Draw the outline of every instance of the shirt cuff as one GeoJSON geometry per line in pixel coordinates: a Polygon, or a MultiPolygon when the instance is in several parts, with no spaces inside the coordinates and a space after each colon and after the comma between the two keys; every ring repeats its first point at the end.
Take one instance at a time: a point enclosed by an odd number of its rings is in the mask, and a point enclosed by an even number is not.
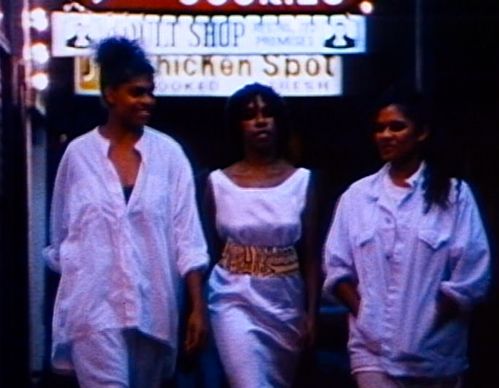
{"type": "Polygon", "coordinates": [[[184,277],[190,272],[195,270],[203,272],[208,268],[209,260],[208,256],[204,253],[194,252],[188,256],[181,257],[178,262],[178,268],[181,276],[184,277]]]}
{"type": "Polygon", "coordinates": [[[342,281],[349,280],[353,281],[352,275],[348,272],[339,270],[334,272],[336,273],[332,276],[326,276],[323,287],[323,292],[327,294],[332,294],[334,293],[334,289],[338,283],[342,281]]]}

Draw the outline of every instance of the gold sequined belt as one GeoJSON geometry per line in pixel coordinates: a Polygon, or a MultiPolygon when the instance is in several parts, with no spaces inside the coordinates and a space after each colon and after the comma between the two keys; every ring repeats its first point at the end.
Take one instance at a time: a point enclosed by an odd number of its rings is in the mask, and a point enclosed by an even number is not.
{"type": "Polygon", "coordinates": [[[257,276],[272,276],[287,275],[298,272],[299,268],[299,263],[297,254],[295,248],[291,246],[287,247],[265,247],[241,245],[230,241],[225,244],[221,259],[217,264],[232,273],[239,274],[249,274],[257,276]]]}

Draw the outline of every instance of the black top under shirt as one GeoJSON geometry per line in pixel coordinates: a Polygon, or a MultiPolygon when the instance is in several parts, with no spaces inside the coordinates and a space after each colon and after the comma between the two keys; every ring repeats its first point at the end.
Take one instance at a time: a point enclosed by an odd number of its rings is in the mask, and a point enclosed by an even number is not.
{"type": "Polygon", "coordinates": [[[129,200],[133,190],[134,186],[135,185],[130,185],[128,186],[123,186],[123,191],[126,203],[128,203],[129,200]]]}

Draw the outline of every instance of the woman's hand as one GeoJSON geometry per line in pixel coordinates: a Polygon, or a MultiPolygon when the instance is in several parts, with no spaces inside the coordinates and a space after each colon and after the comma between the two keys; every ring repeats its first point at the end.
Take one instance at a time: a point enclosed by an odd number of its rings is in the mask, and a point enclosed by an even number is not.
{"type": "Polygon", "coordinates": [[[188,355],[192,355],[199,351],[205,343],[206,341],[208,329],[206,315],[202,308],[195,308],[190,312],[187,322],[187,327],[186,338],[184,343],[185,351],[188,355]]]}
{"type": "Polygon", "coordinates": [[[352,282],[347,280],[343,280],[338,283],[335,288],[334,293],[339,300],[347,307],[352,315],[356,318],[358,314],[360,305],[360,296],[358,293],[357,288],[352,282]]]}
{"type": "Polygon", "coordinates": [[[438,298],[436,307],[437,309],[435,321],[435,327],[438,328],[455,319],[459,317],[460,313],[460,309],[458,303],[453,299],[445,294],[441,293],[438,298]]]}
{"type": "Polygon", "coordinates": [[[199,271],[195,270],[190,272],[186,275],[186,281],[188,292],[190,299],[190,312],[187,320],[186,337],[184,344],[186,354],[189,356],[195,354],[204,344],[207,338],[208,326],[206,314],[206,304],[204,300],[202,289],[203,289],[203,274],[199,271]]]}
{"type": "Polygon", "coordinates": [[[306,349],[312,348],[315,344],[316,340],[316,318],[315,314],[307,314],[307,316],[305,320],[305,330],[304,334],[302,338],[303,343],[303,347],[306,349]]]}

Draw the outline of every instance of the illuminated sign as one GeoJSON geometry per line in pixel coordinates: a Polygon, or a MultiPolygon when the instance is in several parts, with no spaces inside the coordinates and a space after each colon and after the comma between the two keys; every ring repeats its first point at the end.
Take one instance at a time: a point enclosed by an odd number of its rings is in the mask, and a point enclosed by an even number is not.
{"type": "Polygon", "coordinates": [[[364,16],[356,15],[274,15],[233,15],[229,16],[217,15],[210,17],[206,15],[195,16],[185,15],[152,15],[117,13],[79,13],[53,12],[52,17],[52,50],[54,56],[75,56],[91,54],[92,44],[107,36],[120,35],[139,40],[148,53],[159,55],[166,54],[219,54],[223,55],[240,54],[348,54],[365,52],[366,30],[364,16]]]}
{"type": "Polygon", "coordinates": [[[353,9],[359,4],[360,0],[157,0],[153,1],[135,0],[79,0],[86,7],[93,10],[102,10],[115,11],[119,10],[128,11],[190,12],[197,13],[278,13],[284,12],[289,13],[330,13],[347,12],[353,9]]]}
{"type": "MultiPolygon", "coordinates": [[[[269,85],[283,96],[324,96],[341,95],[342,76],[341,57],[337,56],[310,55],[252,55],[248,56],[240,55],[229,56],[209,55],[173,55],[171,56],[152,56],[151,61],[156,68],[155,87],[155,95],[160,96],[229,96],[246,83],[257,82],[269,85]]],[[[75,89],[78,94],[95,95],[99,94],[98,81],[98,68],[90,58],[80,57],[75,59],[75,89]]]]}

